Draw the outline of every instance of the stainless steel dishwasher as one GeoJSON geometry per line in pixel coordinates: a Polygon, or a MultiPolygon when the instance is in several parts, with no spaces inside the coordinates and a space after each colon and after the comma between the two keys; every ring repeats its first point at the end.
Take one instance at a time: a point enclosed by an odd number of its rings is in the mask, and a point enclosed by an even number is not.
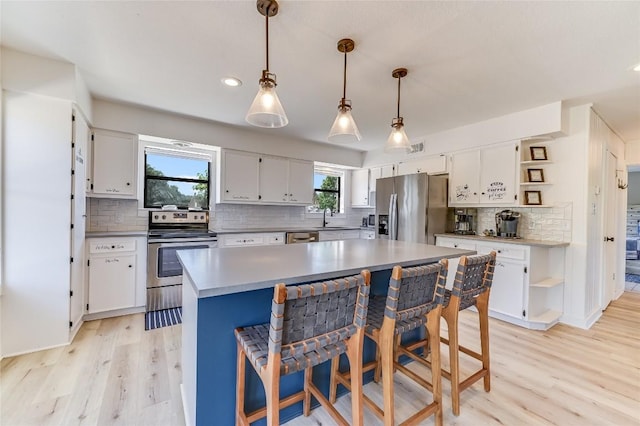
{"type": "Polygon", "coordinates": [[[319,232],[315,231],[308,232],[286,232],[286,244],[304,243],[319,242],[319,232]]]}

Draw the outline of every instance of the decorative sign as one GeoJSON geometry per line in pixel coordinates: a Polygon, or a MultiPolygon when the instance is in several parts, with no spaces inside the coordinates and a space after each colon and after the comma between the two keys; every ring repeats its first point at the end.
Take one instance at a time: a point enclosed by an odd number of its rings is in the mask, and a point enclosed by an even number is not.
{"type": "Polygon", "coordinates": [[[486,189],[485,192],[489,200],[503,200],[506,195],[506,187],[504,183],[500,181],[496,181],[490,183],[486,189]]]}
{"type": "Polygon", "coordinates": [[[455,196],[457,201],[465,201],[469,199],[470,195],[470,191],[468,185],[464,184],[466,185],[460,186],[456,186],[455,191],[455,196]]]}

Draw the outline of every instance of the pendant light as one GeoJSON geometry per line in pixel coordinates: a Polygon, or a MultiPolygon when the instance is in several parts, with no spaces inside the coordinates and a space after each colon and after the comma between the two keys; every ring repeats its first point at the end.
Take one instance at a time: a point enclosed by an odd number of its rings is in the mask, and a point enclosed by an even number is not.
{"type": "Polygon", "coordinates": [[[346,99],[346,81],[347,59],[347,53],[354,50],[355,44],[353,40],[349,39],[341,39],[337,45],[338,51],[344,53],[343,91],[343,96],[339,104],[337,116],[331,128],[327,139],[332,142],[351,142],[361,140],[361,135],[351,113],[351,101],[346,99]]]}
{"type": "Polygon", "coordinates": [[[397,115],[397,117],[392,120],[391,126],[393,129],[388,139],[384,149],[385,152],[408,152],[410,149],[410,143],[404,129],[403,117],[400,116],[400,84],[401,78],[406,76],[408,72],[406,68],[399,68],[392,71],[392,76],[398,79],[397,115]]]}
{"type": "Polygon", "coordinates": [[[257,6],[258,12],[266,17],[266,65],[259,82],[259,90],[245,118],[247,122],[255,126],[267,128],[278,128],[286,126],[289,122],[275,90],[276,85],[276,75],[269,72],[269,18],[275,16],[278,11],[278,4],[276,0],[257,0],[257,6]]]}

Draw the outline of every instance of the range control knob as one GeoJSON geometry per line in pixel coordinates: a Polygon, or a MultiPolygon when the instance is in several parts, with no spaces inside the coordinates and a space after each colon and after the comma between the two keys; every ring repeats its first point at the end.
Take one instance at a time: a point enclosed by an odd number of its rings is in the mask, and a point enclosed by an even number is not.
{"type": "Polygon", "coordinates": [[[163,220],[166,219],[166,215],[162,215],[162,218],[163,220]]]}
{"type": "Polygon", "coordinates": [[[201,215],[200,218],[202,220],[204,220],[204,215],[201,215]]]}
{"type": "Polygon", "coordinates": [[[159,215],[156,214],[154,217],[156,220],[159,218],[159,215]]]}

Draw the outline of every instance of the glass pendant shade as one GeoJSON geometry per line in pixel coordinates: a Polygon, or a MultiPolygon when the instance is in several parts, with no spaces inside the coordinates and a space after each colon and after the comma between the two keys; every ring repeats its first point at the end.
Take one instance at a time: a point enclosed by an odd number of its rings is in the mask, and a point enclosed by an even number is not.
{"type": "Polygon", "coordinates": [[[275,90],[275,84],[269,81],[260,81],[260,88],[249,109],[245,118],[247,122],[255,126],[266,128],[279,128],[288,125],[288,119],[277,94],[275,90]]]}
{"type": "Polygon", "coordinates": [[[351,108],[348,106],[340,106],[335,120],[331,128],[327,139],[332,142],[346,143],[350,142],[361,141],[361,135],[353,117],[351,113],[351,108]]]}
{"type": "Polygon", "coordinates": [[[403,123],[397,123],[392,125],[393,129],[387,140],[384,150],[387,153],[398,152],[404,153],[410,151],[410,142],[405,132],[403,123]]]}

